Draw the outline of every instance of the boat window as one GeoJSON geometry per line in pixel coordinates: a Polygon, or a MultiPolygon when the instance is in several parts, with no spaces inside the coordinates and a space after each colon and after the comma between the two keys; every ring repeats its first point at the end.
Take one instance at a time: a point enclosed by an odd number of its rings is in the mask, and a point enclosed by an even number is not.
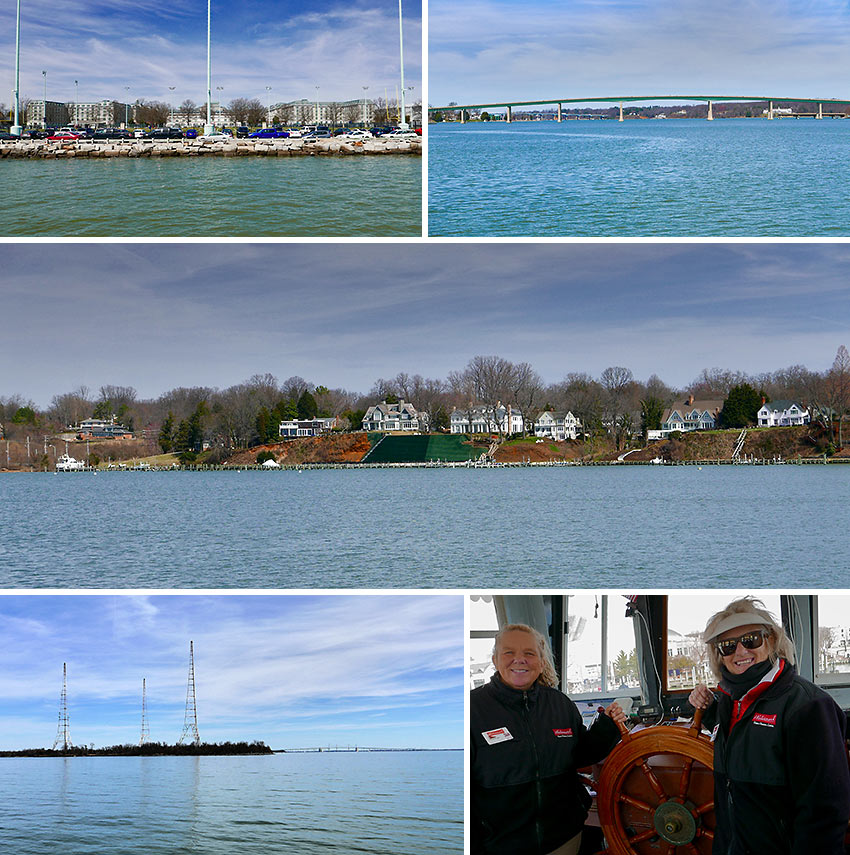
{"type": "MultiPolygon", "coordinates": [[[[700,682],[716,686],[716,680],[710,669],[706,646],[702,643],[702,634],[709,618],[726,607],[736,597],[727,593],[723,594],[704,593],[700,594],[672,594],[668,596],[665,682],[666,690],[671,692],[688,691],[700,682]]],[[[758,597],[778,621],[781,613],[780,596],[776,594],[763,594],[758,597]]]]}
{"type": "Polygon", "coordinates": [[[470,599],[470,658],[469,667],[470,689],[475,688],[488,682],[495,670],[491,659],[495,636],[498,630],[498,623],[493,595],[472,595],[470,599]]]}
{"type": "Polygon", "coordinates": [[[815,682],[821,684],[850,685],[850,597],[843,595],[817,596],[816,607],[816,643],[815,682]]]}

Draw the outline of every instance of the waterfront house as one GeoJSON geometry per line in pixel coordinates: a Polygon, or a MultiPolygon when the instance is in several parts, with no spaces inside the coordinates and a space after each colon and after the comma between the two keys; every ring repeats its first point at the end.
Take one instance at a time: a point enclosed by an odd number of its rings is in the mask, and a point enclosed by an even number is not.
{"type": "Polygon", "coordinates": [[[651,432],[650,438],[664,438],[674,431],[687,432],[698,430],[710,430],[716,428],[717,418],[723,406],[723,400],[695,400],[692,394],[685,401],[675,403],[664,412],[660,432],[651,432]]]}
{"type": "Polygon", "coordinates": [[[575,440],[581,427],[578,419],[570,412],[544,411],[534,423],[534,432],[535,436],[562,441],[569,439],[575,440]]]}
{"type": "Polygon", "coordinates": [[[369,407],[362,421],[363,430],[370,431],[392,432],[396,431],[415,432],[427,430],[427,414],[417,411],[413,404],[402,399],[395,403],[384,401],[369,407]]]}
{"type": "Polygon", "coordinates": [[[81,421],[79,426],[69,428],[76,432],[78,438],[82,439],[89,438],[108,438],[133,439],[132,431],[124,425],[116,423],[115,415],[109,420],[92,418],[81,421]]]}
{"type": "Polygon", "coordinates": [[[334,417],[317,417],[313,419],[300,419],[284,420],[279,423],[279,436],[284,439],[317,436],[332,430],[337,426],[337,419],[334,417]]]}
{"type": "Polygon", "coordinates": [[[477,403],[464,408],[454,408],[450,416],[450,431],[454,434],[465,434],[500,433],[504,435],[522,433],[524,429],[523,414],[498,402],[495,408],[485,406],[477,403]]]}
{"type": "Polygon", "coordinates": [[[796,401],[788,400],[777,400],[763,403],[757,414],[758,425],[771,427],[776,426],[784,426],[808,424],[811,419],[809,410],[796,401]]]}

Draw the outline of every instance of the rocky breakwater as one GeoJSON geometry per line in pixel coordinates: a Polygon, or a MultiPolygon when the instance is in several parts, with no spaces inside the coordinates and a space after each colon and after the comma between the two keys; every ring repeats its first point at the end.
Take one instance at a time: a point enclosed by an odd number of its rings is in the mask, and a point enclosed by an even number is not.
{"type": "Polygon", "coordinates": [[[0,142],[0,158],[34,159],[180,157],[217,156],[231,157],[250,156],[359,156],[402,154],[418,156],[422,151],[422,138],[407,140],[376,138],[361,142],[337,138],[310,140],[296,138],[274,139],[201,138],[191,140],[118,140],[98,141],[81,139],[76,141],[20,140],[0,142]]]}

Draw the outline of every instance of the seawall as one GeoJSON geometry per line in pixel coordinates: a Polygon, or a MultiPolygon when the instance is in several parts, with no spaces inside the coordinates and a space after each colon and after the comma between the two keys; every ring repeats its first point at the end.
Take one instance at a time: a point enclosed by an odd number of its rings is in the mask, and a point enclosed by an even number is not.
{"type": "Polygon", "coordinates": [[[202,138],[191,140],[113,140],[95,141],[90,139],[73,141],[28,140],[0,141],[0,158],[41,159],[140,157],[187,157],[210,156],[236,157],[245,156],[319,156],[422,155],[422,139],[408,140],[386,139],[379,137],[361,142],[343,141],[337,138],[310,140],[298,139],[227,139],[222,141],[202,138]]]}

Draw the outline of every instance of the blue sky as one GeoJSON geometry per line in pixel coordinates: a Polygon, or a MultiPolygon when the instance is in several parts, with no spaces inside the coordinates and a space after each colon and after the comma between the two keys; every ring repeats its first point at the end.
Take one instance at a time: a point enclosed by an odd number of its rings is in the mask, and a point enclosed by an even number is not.
{"type": "Polygon", "coordinates": [[[460,4],[447,0],[431,0],[429,7],[429,103],[435,106],[451,103],[486,103],[502,98],[508,100],[625,95],[704,94],[760,94],[784,96],[850,98],[850,10],[844,0],[711,0],[569,0],[473,0],[460,4]]]}
{"type": "MultiPolygon", "coordinates": [[[[188,97],[198,103],[206,99],[206,2],[200,0],[21,0],[21,96],[39,99],[43,96],[42,70],[47,70],[48,100],[74,101],[74,79],[79,81],[79,101],[124,100],[130,85],[129,99],[163,100],[179,104],[188,97]]],[[[339,101],[363,97],[362,86],[369,86],[369,97],[383,96],[385,88],[392,99],[399,80],[398,7],[396,0],[316,0],[307,4],[285,0],[251,0],[235,3],[212,0],[212,87],[224,86],[221,100],[226,103],[236,97],[258,97],[266,104],[266,86],[271,86],[271,102],[315,97],[318,84],[320,100],[339,101]]],[[[421,3],[417,0],[404,0],[405,38],[405,85],[414,85],[413,100],[421,99],[421,3]]],[[[0,10],[0,102],[10,104],[14,78],[15,2],[5,2],[0,10]]]]}
{"type": "Polygon", "coordinates": [[[151,740],[174,743],[181,735],[184,716],[190,640],[194,640],[197,704],[202,741],[262,739],[275,748],[344,744],[378,747],[461,747],[463,718],[463,603],[459,596],[258,596],[170,595],[156,596],[0,595],[0,748],[52,746],[56,731],[64,661],[68,668],[68,700],[72,742],[102,745],[138,742],[140,731],[142,678],[146,679],[151,740]]]}
{"type": "Polygon", "coordinates": [[[463,368],[473,355],[495,353],[514,361],[529,361],[547,382],[559,382],[568,372],[585,371],[597,377],[608,365],[625,365],[641,380],[655,372],[670,385],[685,386],[705,368],[719,367],[759,374],[800,363],[815,371],[830,367],[839,344],[850,345],[848,314],[850,247],[843,244],[626,244],[202,244],[8,244],[3,248],[7,274],[0,291],[4,328],[0,341],[0,397],[19,393],[44,408],[54,396],[87,384],[95,393],[104,384],[135,386],[140,398],[154,398],[175,387],[204,385],[225,388],[258,373],[270,372],[282,381],[296,374],[314,383],[366,393],[376,379],[404,371],[434,378],[463,368]]]}

